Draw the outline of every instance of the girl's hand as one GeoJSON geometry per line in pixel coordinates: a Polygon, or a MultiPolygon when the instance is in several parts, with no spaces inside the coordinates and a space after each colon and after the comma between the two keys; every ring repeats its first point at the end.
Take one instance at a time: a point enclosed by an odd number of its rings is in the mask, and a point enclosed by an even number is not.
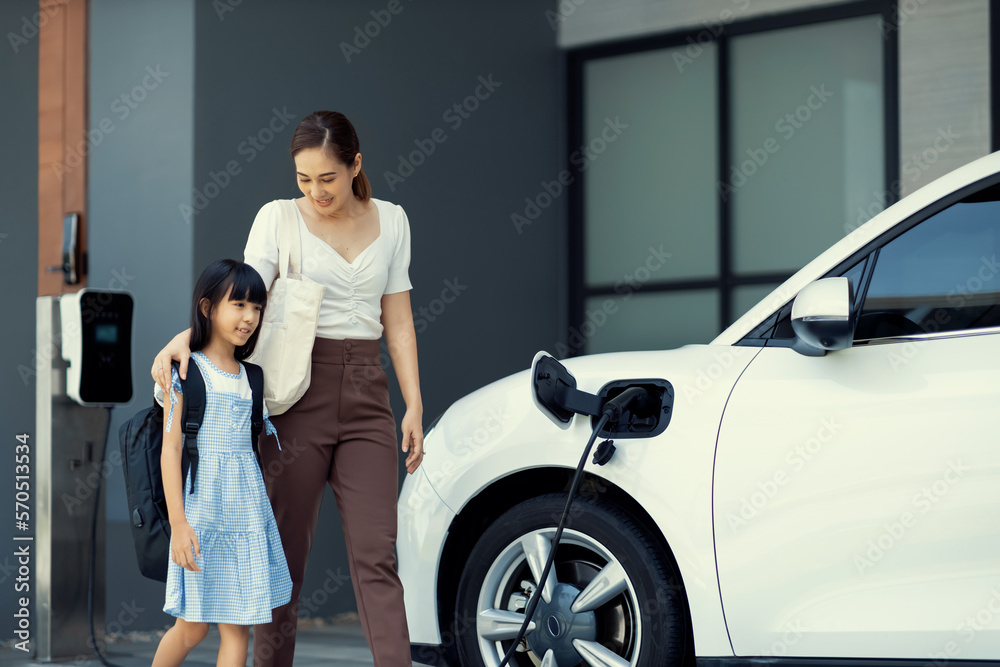
{"type": "Polygon", "coordinates": [[[196,533],[188,523],[184,521],[178,525],[171,525],[171,553],[173,561],[184,568],[196,572],[200,572],[194,557],[201,557],[200,548],[196,533]]]}
{"type": "Polygon", "coordinates": [[[408,409],[401,422],[402,438],[402,451],[409,454],[405,460],[407,472],[411,474],[418,468],[423,459],[422,412],[408,409]]]}
{"type": "Polygon", "coordinates": [[[188,330],[174,337],[155,357],[151,370],[152,379],[162,388],[165,397],[169,395],[169,387],[171,383],[171,366],[172,360],[179,361],[179,371],[181,379],[185,379],[189,360],[191,355],[190,346],[190,334],[188,330]]]}

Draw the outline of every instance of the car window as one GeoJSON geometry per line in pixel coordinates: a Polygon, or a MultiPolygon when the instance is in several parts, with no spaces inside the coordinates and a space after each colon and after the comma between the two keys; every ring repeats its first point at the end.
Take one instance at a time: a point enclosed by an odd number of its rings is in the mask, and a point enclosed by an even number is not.
{"type": "Polygon", "coordinates": [[[995,201],[994,192],[986,191],[979,195],[954,204],[885,244],[877,253],[874,268],[860,312],[855,337],[856,342],[918,334],[955,331],[1000,326],[1000,201],[995,201]]]}

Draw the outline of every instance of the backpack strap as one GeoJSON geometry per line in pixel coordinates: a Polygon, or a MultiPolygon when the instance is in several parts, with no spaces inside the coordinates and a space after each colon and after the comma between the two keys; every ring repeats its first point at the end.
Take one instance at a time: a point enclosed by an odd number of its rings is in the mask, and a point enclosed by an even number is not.
{"type": "MultiPolygon", "coordinates": [[[[184,443],[188,456],[191,475],[191,489],[189,493],[193,493],[198,464],[197,434],[203,421],[206,405],[206,393],[204,379],[196,362],[192,358],[188,365],[187,378],[182,381],[184,396],[183,425],[184,443]]],[[[174,365],[179,367],[178,362],[173,362],[174,365]]]]}
{"type": "Polygon", "coordinates": [[[258,440],[263,428],[263,385],[264,381],[262,367],[244,360],[243,365],[246,370],[252,393],[251,433],[253,450],[259,465],[262,465],[258,444],[258,440]]]}

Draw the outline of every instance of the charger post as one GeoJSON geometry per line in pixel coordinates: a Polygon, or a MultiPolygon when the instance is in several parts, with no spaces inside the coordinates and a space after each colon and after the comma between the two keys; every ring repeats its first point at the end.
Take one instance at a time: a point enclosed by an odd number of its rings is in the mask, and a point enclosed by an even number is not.
{"type": "Polygon", "coordinates": [[[45,662],[96,658],[89,631],[88,610],[88,581],[93,560],[94,579],[92,590],[93,624],[100,641],[105,623],[105,493],[98,493],[110,468],[105,458],[111,405],[131,401],[131,330],[133,299],[127,292],[87,289],[71,294],[36,298],[36,417],[34,445],[35,534],[34,587],[34,630],[35,660],[45,662]]]}

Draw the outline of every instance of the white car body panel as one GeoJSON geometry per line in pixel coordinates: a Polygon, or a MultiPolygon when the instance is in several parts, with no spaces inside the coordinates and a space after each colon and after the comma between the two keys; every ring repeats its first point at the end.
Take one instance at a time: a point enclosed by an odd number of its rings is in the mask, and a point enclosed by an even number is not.
{"type": "Polygon", "coordinates": [[[805,357],[787,348],[765,348],[736,385],[720,431],[715,479],[715,520],[720,586],[736,655],[780,655],[925,659],[953,641],[961,648],[960,659],[996,659],[1000,654],[1000,631],[996,623],[977,632],[973,642],[960,627],[988,604],[1000,581],[1000,454],[996,435],[1000,430],[1000,332],[947,336],[916,342],[860,346],[819,357],[805,357]],[[791,626],[800,631],[792,645],[783,637],[791,626]],[[887,410],[898,418],[885,420],[887,410]]]}
{"type": "MultiPolygon", "coordinates": [[[[406,480],[398,501],[399,531],[397,538],[398,572],[401,580],[405,581],[404,600],[410,636],[415,643],[442,644],[442,639],[438,623],[437,604],[437,573],[444,543],[440,536],[446,536],[455,514],[439,497],[426,476],[426,462],[406,480]],[[433,569],[426,567],[430,563],[434,564],[433,569]]],[[[433,449],[436,442],[432,436],[425,441],[425,446],[433,449]]]]}
{"type": "MultiPolygon", "coordinates": [[[[649,439],[617,439],[615,458],[603,468],[588,462],[585,470],[624,489],[651,514],[669,543],[679,566],[689,601],[697,646],[708,655],[732,655],[718,590],[711,522],[711,479],[718,422],[733,383],[759,349],[742,347],[689,346],[673,351],[612,354],[572,359],[565,362],[583,391],[596,392],[611,379],[667,378],[674,387],[675,399],[671,422],[664,433],[649,439]]],[[[502,379],[459,400],[444,415],[428,439],[427,456],[422,466],[443,501],[456,512],[498,477],[497,472],[540,467],[575,468],[592,430],[590,419],[577,415],[568,430],[559,430],[533,405],[527,371],[502,379]]],[[[425,603],[407,612],[414,625],[425,626],[418,616],[429,614],[425,603]]],[[[410,628],[413,643],[438,643],[435,633],[417,634],[410,628]]],[[[416,576],[431,578],[436,568],[426,567],[416,576]]],[[[411,549],[406,538],[400,535],[400,549],[411,549]]],[[[416,586],[424,591],[426,582],[416,586]]]]}

